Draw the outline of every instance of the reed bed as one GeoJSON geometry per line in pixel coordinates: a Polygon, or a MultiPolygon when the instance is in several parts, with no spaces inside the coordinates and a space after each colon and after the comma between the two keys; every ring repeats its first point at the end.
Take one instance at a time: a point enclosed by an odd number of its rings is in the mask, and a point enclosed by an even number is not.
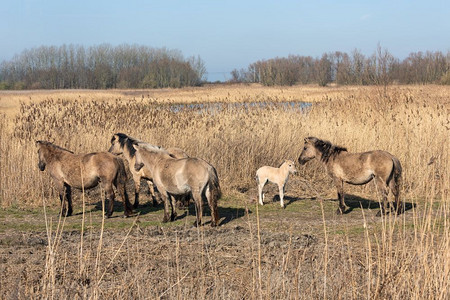
{"type": "MultiPolygon", "coordinates": [[[[113,91],[105,94],[71,91],[67,94],[1,94],[1,100],[11,104],[6,117],[0,119],[0,203],[3,208],[57,206],[59,202],[48,177],[38,172],[35,140],[48,140],[76,152],[107,151],[112,133],[121,132],[158,145],[183,148],[189,155],[204,158],[217,168],[224,193],[223,202],[235,197],[246,212],[256,212],[255,171],[262,165],[278,165],[285,159],[297,160],[306,136],[316,136],[346,147],[353,152],[375,149],[387,150],[399,158],[403,167],[402,200],[413,205],[409,211],[397,217],[390,215],[375,220],[365,208],[351,213],[356,220],[329,215],[325,201],[319,201],[321,213],[315,223],[319,229],[311,232],[297,229],[307,220],[298,219],[296,227],[271,228],[264,224],[271,218],[287,218],[288,212],[279,212],[274,216],[268,211],[245,214],[238,223],[231,222],[217,229],[161,226],[140,228],[136,218],[125,230],[107,230],[87,225],[84,234],[64,231],[64,219],[55,227],[51,217],[46,222],[50,229],[41,250],[46,252],[46,259],[26,267],[29,276],[20,275],[23,286],[8,294],[22,298],[39,297],[54,298],[213,299],[269,298],[282,299],[446,299],[450,294],[450,227],[447,219],[450,213],[449,189],[450,185],[449,137],[450,123],[449,87],[434,86],[390,87],[386,93],[375,87],[334,87],[322,89],[312,87],[268,88],[252,85],[194,89],[147,91],[113,91]],[[182,103],[221,103],[220,109],[210,109],[186,106],[175,109],[173,105],[182,103]],[[271,103],[314,102],[305,110],[271,103]],[[342,235],[334,233],[335,227],[344,228],[342,235]],[[268,105],[241,105],[256,102],[268,105]]],[[[292,187],[291,192],[306,198],[326,199],[335,197],[335,191],[323,168],[316,162],[298,168],[303,187],[292,187]]],[[[346,187],[346,192],[376,198],[375,187],[369,184],[363,187],[346,187]]],[[[75,199],[75,206],[84,204],[82,195],[75,199]]],[[[2,277],[1,286],[15,286],[2,277]]],[[[88,224],[91,217],[87,213],[82,220],[88,224]]],[[[299,211],[298,216],[312,213],[299,211]]]]}

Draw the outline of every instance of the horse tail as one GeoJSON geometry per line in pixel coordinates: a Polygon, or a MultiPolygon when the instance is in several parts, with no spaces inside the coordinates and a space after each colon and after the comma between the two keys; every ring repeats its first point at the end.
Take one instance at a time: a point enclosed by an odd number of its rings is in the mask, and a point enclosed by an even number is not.
{"type": "Polygon", "coordinates": [[[116,156],[116,160],[118,164],[118,170],[116,178],[116,188],[122,199],[124,203],[124,211],[125,215],[131,214],[132,212],[131,204],[129,200],[128,194],[126,189],[127,175],[124,163],[122,159],[116,156]]]}
{"type": "Polygon", "coordinates": [[[400,210],[400,202],[399,197],[400,193],[400,189],[402,181],[402,167],[400,161],[394,156],[392,156],[393,168],[391,175],[392,177],[390,183],[389,181],[389,185],[393,194],[395,198],[396,208],[398,213],[400,210]]]}
{"type": "Polygon", "coordinates": [[[220,186],[219,180],[216,169],[212,166],[211,166],[209,170],[209,175],[208,186],[210,193],[210,199],[208,199],[209,204],[211,211],[212,222],[211,223],[212,227],[217,225],[219,220],[218,207],[217,205],[218,201],[222,196],[222,192],[220,186]]]}

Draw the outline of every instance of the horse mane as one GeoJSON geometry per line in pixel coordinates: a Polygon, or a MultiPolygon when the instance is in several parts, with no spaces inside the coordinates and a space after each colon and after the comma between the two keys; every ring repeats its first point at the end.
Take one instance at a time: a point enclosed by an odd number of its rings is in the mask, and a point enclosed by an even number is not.
{"type": "Polygon", "coordinates": [[[56,150],[68,152],[72,154],[74,154],[74,152],[72,151],[59,146],[47,141],[42,141],[40,140],[36,142],[40,144],[41,144],[47,147],[48,148],[53,148],[51,149],[56,150]]]}
{"type": "Polygon", "coordinates": [[[147,143],[139,143],[138,145],[142,147],[146,150],[150,152],[159,153],[165,154],[170,156],[173,157],[173,156],[168,153],[165,149],[159,146],[155,146],[147,143]]]}
{"type": "MultiPolygon", "coordinates": [[[[129,136],[123,133],[116,133],[115,136],[117,136],[120,144],[121,148],[126,149],[127,149],[130,155],[130,157],[134,157],[135,155],[136,150],[134,149],[133,145],[137,145],[142,142],[139,140],[129,136]]],[[[114,136],[113,137],[111,142],[113,142],[114,136]]]]}
{"type": "MultiPolygon", "coordinates": [[[[157,151],[166,152],[164,151],[166,150],[161,147],[152,145],[137,139],[129,136],[123,133],[116,133],[115,136],[117,136],[121,147],[128,150],[130,157],[134,157],[136,152],[136,150],[133,146],[133,145],[137,145],[144,146],[147,150],[152,151],[157,151]]],[[[114,136],[113,135],[112,142],[114,138],[114,136]]]]}
{"type": "Polygon", "coordinates": [[[307,140],[311,141],[315,148],[319,151],[320,151],[322,155],[321,160],[323,162],[328,162],[330,158],[333,158],[338,155],[342,152],[346,152],[348,150],[344,147],[334,145],[330,142],[325,140],[321,140],[317,138],[313,137],[308,137],[307,140]]]}

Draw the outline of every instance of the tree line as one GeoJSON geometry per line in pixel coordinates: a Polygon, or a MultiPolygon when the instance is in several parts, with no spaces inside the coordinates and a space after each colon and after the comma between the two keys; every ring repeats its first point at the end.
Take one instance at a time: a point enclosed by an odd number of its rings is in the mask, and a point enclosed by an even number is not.
{"type": "MultiPolygon", "coordinates": [[[[86,48],[78,45],[46,46],[26,50],[9,61],[3,61],[0,65],[0,89],[73,89],[144,88],[155,88],[196,86],[206,81],[206,69],[201,57],[184,58],[180,51],[163,48],[153,48],[145,46],[125,44],[113,47],[109,43],[86,48]]],[[[387,85],[392,83],[407,84],[450,84],[450,51],[445,54],[439,51],[415,52],[402,60],[396,58],[379,44],[376,50],[371,56],[366,56],[356,49],[349,53],[339,51],[326,53],[319,57],[292,55],[257,61],[249,65],[247,69],[233,69],[230,82],[260,83],[266,86],[304,84],[317,84],[324,86],[333,82],[342,85],[387,85]]]]}
{"type": "Polygon", "coordinates": [[[76,45],[48,46],[43,46],[24,51],[9,61],[3,61],[0,65],[0,89],[97,89],[120,88],[156,88],[194,86],[201,84],[205,79],[206,70],[204,62],[198,57],[184,58],[180,51],[163,48],[154,48],[143,46],[126,44],[114,47],[108,44],[103,44],[97,46],[85,47],[76,45]]]}
{"type": "Polygon", "coordinates": [[[373,55],[366,56],[356,49],[349,54],[338,51],[324,54],[318,58],[307,56],[291,55],[287,57],[276,58],[258,61],[249,65],[247,69],[234,69],[231,73],[231,82],[256,82],[267,86],[280,85],[308,84],[315,83],[324,86],[332,82],[342,85],[381,85],[385,86],[392,83],[407,84],[450,84],[450,51],[445,54],[439,51],[434,52],[428,51],[411,53],[405,60],[400,60],[378,45],[377,49],[373,55]]]}

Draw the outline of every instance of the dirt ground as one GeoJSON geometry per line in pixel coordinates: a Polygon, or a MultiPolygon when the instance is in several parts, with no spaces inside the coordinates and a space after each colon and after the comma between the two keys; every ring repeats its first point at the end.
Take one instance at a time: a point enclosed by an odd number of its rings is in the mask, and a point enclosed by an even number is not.
{"type": "MultiPolygon", "coordinates": [[[[286,209],[280,208],[276,187],[267,186],[264,206],[256,206],[256,189],[237,191],[221,199],[219,204],[220,226],[214,229],[209,226],[210,217],[208,209],[203,218],[205,225],[199,228],[192,227],[196,213],[192,204],[186,209],[179,209],[177,221],[170,223],[162,224],[163,205],[153,206],[145,190],[141,191],[142,206],[136,210],[137,216],[125,219],[121,217],[123,212],[121,203],[116,203],[113,218],[103,220],[101,203],[95,191],[85,195],[86,207],[83,215],[81,194],[75,194],[74,215],[62,221],[58,219],[58,204],[56,199],[44,207],[27,210],[11,208],[0,213],[0,293],[2,299],[27,299],[31,297],[78,298],[124,298],[128,299],[181,298],[236,299],[253,298],[263,291],[269,297],[282,298],[300,294],[300,298],[322,297],[322,271],[332,278],[365,273],[364,242],[367,227],[376,228],[382,223],[377,216],[378,203],[352,194],[347,195],[348,214],[336,215],[337,202],[331,198],[319,199],[311,195],[298,198],[306,191],[296,188],[288,188],[285,199],[286,209]],[[350,247],[354,263],[351,270],[340,266],[343,257],[348,257],[350,247]],[[327,258],[324,254],[324,248],[332,254],[327,258]],[[330,260],[324,265],[324,259],[330,260]]],[[[338,296],[348,296],[352,293],[362,293],[346,288],[347,281],[331,280],[326,283],[338,296]]],[[[412,222],[412,214],[408,210],[403,216],[412,222]]],[[[299,186],[293,178],[290,186],[299,186]]]]}

